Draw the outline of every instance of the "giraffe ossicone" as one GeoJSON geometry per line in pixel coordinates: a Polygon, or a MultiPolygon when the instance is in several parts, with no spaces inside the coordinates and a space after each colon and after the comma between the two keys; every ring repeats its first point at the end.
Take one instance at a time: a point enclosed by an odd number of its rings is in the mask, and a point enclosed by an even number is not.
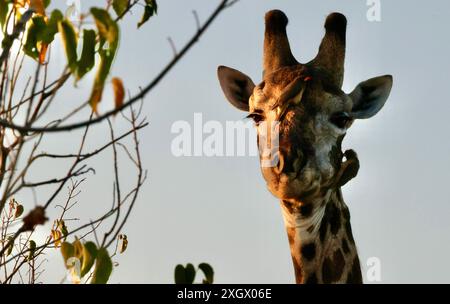
{"type": "Polygon", "coordinates": [[[343,85],[347,19],[339,13],[330,13],[325,22],[325,34],[316,57],[310,62],[302,64],[297,61],[291,51],[286,31],[288,19],[284,13],[278,10],[267,12],[265,19],[266,23],[263,60],[263,80],[256,86],[251,78],[238,70],[222,66],[218,68],[218,77],[226,98],[237,108],[247,112],[257,125],[258,140],[268,140],[260,126],[269,126],[278,123],[278,163],[274,166],[260,166],[269,191],[281,201],[282,212],[287,232],[297,283],[362,283],[361,268],[351,228],[349,211],[342,197],[341,187],[357,175],[359,164],[356,153],[351,150],[342,152],[341,144],[346,133],[355,120],[371,118],[383,107],[390,93],[393,82],[392,76],[388,75],[373,78],[361,83],[348,95],[341,90],[343,85]]]}

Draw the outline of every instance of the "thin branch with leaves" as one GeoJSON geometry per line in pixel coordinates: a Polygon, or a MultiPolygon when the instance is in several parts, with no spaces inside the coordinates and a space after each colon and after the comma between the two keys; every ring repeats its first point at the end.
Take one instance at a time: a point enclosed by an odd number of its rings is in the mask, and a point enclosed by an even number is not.
{"type": "MultiPolygon", "coordinates": [[[[137,28],[142,28],[158,11],[156,0],[108,0],[103,7],[93,7],[81,14],[77,22],[72,21],[60,11],[46,6],[50,2],[41,0],[1,0],[0,23],[2,49],[0,55],[0,283],[37,283],[45,269],[47,250],[60,250],[71,276],[71,280],[76,283],[107,283],[114,266],[112,258],[126,250],[128,239],[123,230],[136,203],[147,174],[143,167],[140,149],[139,132],[149,124],[142,116],[142,104],[145,98],[166,76],[196,43],[219,15],[237,1],[221,0],[216,8],[202,25],[195,10],[194,16],[196,32],[180,51],[176,51],[172,40],[174,56],[156,76],[134,96],[125,101],[125,86],[120,78],[114,77],[111,82],[114,90],[114,108],[102,114],[98,110],[118,49],[120,22],[135,9],[143,13],[137,28]],[[107,157],[108,153],[111,158],[112,178],[111,197],[101,196],[109,207],[94,218],[82,218],[76,210],[88,208],[85,201],[79,199],[84,188],[96,172],[95,159],[107,157]],[[68,86],[68,79],[79,81],[92,71],[96,74],[89,99],[78,104],[67,102],[66,114],[58,114],[51,110],[61,97],[61,91],[68,86]],[[51,133],[61,132],[65,134],[70,133],[71,142],[76,146],[69,152],[61,153],[47,144],[52,141],[51,133]],[[52,53],[56,40],[60,40],[68,63],[55,79],[51,79],[54,70],[52,53]],[[37,167],[59,168],[59,174],[50,178],[33,173],[37,167]],[[135,181],[127,187],[121,183],[122,172],[127,171],[127,181],[133,169],[135,181]],[[85,121],[70,123],[74,117],[81,116],[86,108],[89,115],[85,121]],[[108,131],[105,135],[94,125],[107,121],[108,131]],[[44,240],[37,235],[37,227],[49,228],[44,240]],[[127,124],[128,129],[119,133],[116,129],[119,121],[127,124]],[[88,141],[96,137],[97,147],[88,148],[88,141]],[[87,20],[93,21],[95,28],[84,26],[87,20]],[[32,195],[32,200],[27,199],[28,190],[32,195]],[[29,66],[34,66],[34,72],[29,72],[29,66]],[[109,138],[102,143],[97,138],[109,138]],[[81,54],[76,50],[82,45],[81,54]],[[108,253],[113,245],[115,251],[108,253]]],[[[103,206],[101,201],[96,208],[103,206]]]]}

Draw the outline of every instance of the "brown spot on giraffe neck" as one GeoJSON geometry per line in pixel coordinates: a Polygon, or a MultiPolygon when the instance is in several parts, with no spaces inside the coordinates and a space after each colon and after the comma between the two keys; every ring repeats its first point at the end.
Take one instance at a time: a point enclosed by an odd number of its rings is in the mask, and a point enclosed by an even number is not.
{"type": "Polygon", "coordinates": [[[322,266],[322,277],[323,283],[327,284],[337,282],[341,279],[343,272],[345,264],[345,260],[343,255],[340,249],[337,249],[331,257],[326,257],[322,266]]]}
{"type": "Polygon", "coordinates": [[[331,205],[329,212],[330,213],[329,216],[330,232],[334,235],[336,235],[338,232],[341,226],[341,211],[337,208],[335,204],[331,204],[330,207],[331,205]]]}
{"type": "Polygon", "coordinates": [[[347,220],[345,224],[345,228],[348,240],[352,243],[350,244],[355,244],[355,243],[352,231],[350,220],[347,220]]]}
{"type": "Polygon", "coordinates": [[[347,242],[345,238],[343,238],[342,241],[342,247],[344,254],[348,254],[350,251],[350,249],[347,242]]]}
{"type": "Polygon", "coordinates": [[[363,283],[361,269],[359,260],[358,256],[356,256],[352,264],[351,270],[348,275],[346,282],[348,284],[361,284],[363,283]]]}
{"type": "Polygon", "coordinates": [[[311,261],[315,258],[316,254],[316,247],[315,243],[310,243],[303,245],[301,248],[301,253],[304,258],[309,261],[311,261]]]}

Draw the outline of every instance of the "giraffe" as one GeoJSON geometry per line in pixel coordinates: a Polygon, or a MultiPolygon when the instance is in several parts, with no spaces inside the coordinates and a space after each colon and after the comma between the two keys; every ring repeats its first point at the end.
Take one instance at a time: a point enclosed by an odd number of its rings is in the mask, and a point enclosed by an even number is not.
{"type": "MultiPolygon", "coordinates": [[[[249,113],[248,117],[255,121],[258,141],[267,141],[268,129],[276,122],[278,141],[277,153],[271,156],[276,161],[274,166],[261,165],[261,170],[269,191],[279,199],[286,229],[297,283],[349,283],[358,284],[363,282],[360,264],[350,222],[350,212],[342,197],[341,187],[357,175],[359,168],[358,155],[352,150],[342,151],[341,145],[347,131],[356,119],[366,119],[375,115],[384,105],[391,91],[393,80],[391,75],[380,76],[362,82],[349,94],[342,92],[345,53],[347,18],[339,13],[332,13],[325,20],[325,32],[317,56],[310,62],[302,64],[295,59],[291,51],[286,31],[288,18],[281,10],[272,10],[265,14],[265,28],[263,60],[263,80],[258,86],[245,74],[237,70],[223,66],[218,67],[218,78],[225,96],[233,106],[249,113]]],[[[260,149],[260,164],[264,159],[260,149]]]]}

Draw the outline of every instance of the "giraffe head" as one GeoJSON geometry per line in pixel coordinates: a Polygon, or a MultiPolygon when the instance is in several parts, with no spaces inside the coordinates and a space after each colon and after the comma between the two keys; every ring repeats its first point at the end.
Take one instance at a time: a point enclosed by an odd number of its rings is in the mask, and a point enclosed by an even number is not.
{"type": "MultiPolygon", "coordinates": [[[[266,24],[263,61],[264,69],[262,82],[257,85],[245,74],[237,70],[222,66],[218,68],[218,76],[225,95],[232,105],[243,111],[247,111],[256,124],[260,147],[266,144],[273,145],[274,133],[278,140],[277,153],[272,155],[276,161],[273,166],[261,165],[263,175],[271,192],[280,199],[304,199],[320,195],[332,187],[341,186],[356,175],[359,165],[356,155],[352,150],[342,152],[341,143],[347,131],[356,119],[365,119],[374,116],[384,105],[389,95],[392,85],[392,77],[388,75],[370,79],[359,84],[351,93],[347,94],[342,91],[344,67],[346,31],[347,20],[342,14],[333,13],[328,16],[325,23],[326,32],[315,59],[305,64],[299,64],[291,52],[286,32],[288,20],[285,14],[278,10],[267,12],[265,19],[266,24]]],[[[260,160],[264,159],[260,148],[260,160]]]]}

